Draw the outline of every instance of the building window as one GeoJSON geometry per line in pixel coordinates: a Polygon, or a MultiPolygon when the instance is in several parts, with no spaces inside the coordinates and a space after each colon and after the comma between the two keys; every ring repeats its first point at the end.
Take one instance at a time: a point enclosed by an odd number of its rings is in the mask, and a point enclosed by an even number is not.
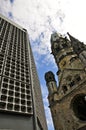
{"type": "Polygon", "coordinates": [[[73,99],[71,103],[72,107],[73,110],[76,117],[83,121],[86,121],[86,102],[85,98],[86,94],[80,94],[76,95],[73,99]]]}
{"type": "Polygon", "coordinates": [[[55,54],[56,54],[61,50],[60,47],[56,47],[54,50],[55,54]]]}
{"type": "Polygon", "coordinates": [[[79,77],[78,75],[76,78],[76,81],[80,81],[81,79],[80,75],[79,77]]]}
{"type": "Polygon", "coordinates": [[[68,47],[66,43],[61,45],[64,47],[62,48],[64,48],[68,47]]]}
{"type": "Polygon", "coordinates": [[[68,85],[71,87],[73,87],[75,84],[75,82],[73,81],[68,85]]]}
{"type": "Polygon", "coordinates": [[[65,94],[68,89],[67,90],[67,86],[62,86],[62,87],[64,94],[65,94]]]}

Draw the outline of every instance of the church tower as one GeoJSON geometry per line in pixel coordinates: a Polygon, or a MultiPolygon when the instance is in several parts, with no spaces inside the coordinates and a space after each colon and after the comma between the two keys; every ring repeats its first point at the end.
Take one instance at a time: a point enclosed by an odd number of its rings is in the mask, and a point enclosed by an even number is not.
{"type": "Polygon", "coordinates": [[[46,84],[48,88],[49,93],[48,98],[50,106],[52,117],[53,117],[53,121],[55,125],[53,126],[56,126],[57,122],[55,116],[56,118],[56,113],[54,111],[54,99],[55,97],[57,101],[57,86],[54,74],[52,74],[54,73],[50,71],[46,73],[45,76],[46,84]],[[53,106],[53,107],[52,108],[52,106],[53,106]]]}
{"type": "Polygon", "coordinates": [[[51,35],[51,47],[52,53],[55,59],[55,61],[58,67],[58,71],[57,73],[59,82],[59,86],[57,88],[56,86],[56,82],[54,76],[55,75],[51,72],[47,72],[45,75],[45,78],[47,86],[49,91],[49,95],[48,97],[53,120],[55,128],[55,130],[86,130],[86,67],[85,69],[86,63],[86,46],[82,43],[76,39],[74,38],[68,33],[70,40],[68,38],[56,33],[55,33],[51,35]]]}

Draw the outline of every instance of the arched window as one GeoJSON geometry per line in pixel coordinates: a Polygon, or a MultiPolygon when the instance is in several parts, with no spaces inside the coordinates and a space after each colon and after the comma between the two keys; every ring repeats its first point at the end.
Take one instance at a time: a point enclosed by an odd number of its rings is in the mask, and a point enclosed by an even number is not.
{"type": "Polygon", "coordinates": [[[75,85],[75,81],[71,81],[69,85],[71,87],[73,87],[75,85]]]}
{"type": "Polygon", "coordinates": [[[78,75],[76,75],[76,80],[78,83],[81,79],[82,78],[78,75]]]}
{"type": "Polygon", "coordinates": [[[76,95],[73,99],[71,103],[72,107],[73,110],[76,117],[83,121],[86,121],[86,99],[85,101],[86,94],[80,94],[76,95]]]}
{"type": "Polygon", "coordinates": [[[62,86],[62,87],[64,94],[65,94],[68,89],[67,90],[67,86],[63,85],[65,86],[62,86]]]}
{"type": "Polygon", "coordinates": [[[54,45],[54,51],[57,53],[62,49],[58,46],[60,45],[55,44],[57,45],[54,45]]]}

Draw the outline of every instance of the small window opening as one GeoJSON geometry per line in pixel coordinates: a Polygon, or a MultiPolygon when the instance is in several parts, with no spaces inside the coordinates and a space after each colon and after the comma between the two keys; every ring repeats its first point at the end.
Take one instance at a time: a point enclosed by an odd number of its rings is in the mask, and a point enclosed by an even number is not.
{"type": "Polygon", "coordinates": [[[14,109],[13,108],[13,104],[8,103],[7,105],[7,109],[10,110],[14,109]]]}
{"type": "Polygon", "coordinates": [[[66,45],[68,44],[63,44],[63,46],[62,44],[63,48],[69,47],[66,45]]]}
{"type": "Polygon", "coordinates": [[[75,82],[73,81],[69,84],[71,88],[72,87],[75,85],[75,82]]]}
{"type": "Polygon", "coordinates": [[[20,108],[19,105],[15,105],[14,108],[16,111],[19,111],[20,108]]]}
{"type": "Polygon", "coordinates": [[[8,97],[8,102],[13,102],[13,98],[12,97],[8,97]]]}
{"type": "Polygon", "coordinates": [[[63,86],[62,88],[63,88],[64,95],[68,89],[67,90],[67,86],[63,86]]]}
{"type": "Polygon", "coordinates": [[[6,103],[2,102],[0,102],[0,108],[5,109],[6,105],[6,103]]]}
{"type": "Polygon", "coordinates": [[[81,77],[79,76],[77,76],[76,80],[79,81],[81,80],[81,77]]]}
{"type": "Polygon", "coordinates": [[[26,111],[26,107],[25,106],[21,106],[21,111],[24,112],[26,111]]]}

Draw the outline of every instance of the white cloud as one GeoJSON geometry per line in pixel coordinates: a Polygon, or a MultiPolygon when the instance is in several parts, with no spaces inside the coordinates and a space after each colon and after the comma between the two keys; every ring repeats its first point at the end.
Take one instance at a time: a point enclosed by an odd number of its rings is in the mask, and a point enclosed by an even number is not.
{"type": "Polygon", "coordinates": [[[72,35],[80,40],[85,42],[86,40],[86,35],[85,37],[86,31],[86,12],[85,14],[86,10],[86,8],[85,4],[86,6],[86,2],[85,0],[81,1],[83,0],[66,0],[66,2],[63,2],[61,1],[60,5],[63,10],[64,14],[65,14],[65,18],[63,24],[64,28],[64,32],[68,32],[68,30],[71,34],[72,32],[72,35]]]}
{"type": "MultiPolygon", "coordinates": [[[[43,64],[47,66],[51,63],[53,63],[53,67],[55,63],[55,62],[52,55],[50,55],[51,51],[50,42],[50,37],[52,32],[55,31],[59,32],[63,34],[67,32],[71,32],[69,33],[80,40],[85,42],[86,40],[86,35],[85,37],[86,31],[86,0],[14,0],[13,4],[10,3],[10,0],[0,0],[0,12],[6,16],[9,17],[9,12],[12,12],[13,17],[13,21],[17,22],[20,25],[27,29],[29,34],[33,49],[33,53],[34,52],[37,65],[38,66],[41,64],[38,62],[41,58],[41,56],[44,56],[42,61],[40,62],[43,64]]],[[[52,120],[50,117],[50,112],[46,105],[45,106],[48,124],[52,124],[52,120]]],[[[47,99],[45,95],[48,95],[46,89],[44,90],[42,86],[43,97],[44,99],[44,103],[47,104],[47,99]]]]}
{"type": "MultiPolygon", "coordinates": [[[[50,46],[50,36],[52,32],[52,31],[57,30],[62,30],[61,23],[62,22],[61,19],[64,19],[64,15],[63,12],[60,11],[59,6],[59,2],[55,0],[54,1],[52,0],[51,1],[49,0],[45,1],[47,0],[30,0],[32,1],[28,0],[27,1],[23,0],[14,0],[14,3],[12,4],[8,1],[10,0],[5,1],[1,0],[0,2],[0,6],[2,3],[2,6],[0,7],[3,14],[5,14],[7,17],[9,11],[12,12],[13,16],[13,20],[22,26],[24,26],[28,31],[30,38],[30,39],[35,41],[40,35],[42,31],[44,33],[44,37],[40,39],[40,44],[34,44],[33,51],[37,53],[39,54],[37,55],[44,55],[49,54],[48,51],[51,51],[50,46]]],[[[47,62],[49,59],[47,61],[47,57],[46,58],[47,62]]],[[[48,57],[49,58],[49,55],[48,57]]]]}
{"type": "MultiPolygon", "coordinates": [[[[72,35],[79,37],[83,40],[85,40],[85,36],[86,16],[86,7],[85,9],[86,2],[85,0],[81,1],[83,0],[67,0],[63,1],[59,0],[35,0],[26,0],[28,1],[20,0],[15,0],[14,3],[15,4],[11,4],[9,0],[0,0],[0,5],[2,5],[0,8],[3,14],[8,15],[9,10],[10,11],[13,13],[14,19],[14,20],[28,29],[29,34],[31,38],[35,40],[40,34],[42,32],[46,32],[44,33],[45,37],[43,41],[42,39],[42,43],[48,44],[49,46],[49,38],[51,33],[54,29],[62,33],[66,33],[67,31],[71,31],[69,32],[74,34],[72,35]],[[44,42],[48,41],[47,42],[47,43],[44,42]],[[83,37],[82,35],[83,33],[83,37]]],[[[50,46],[49,47],[50,49],[50,46]]]]}
{"type": "MultiPolygon", "coordinates": [[[[53,31],[55,30],[63,34],[64,33],[69,32],[77,38],[78,38],[83,41],[86,41],[86,36],[85,38],[86,30],[86,12],[86,7],[85,9],[86,2],[85,0],[81,1],[83,0],[67,0],[63,1],[59,0],[35,0],[26,0],[28,1],[22,0],[14,0],[14,2],[12,5],[9,0],[1,0],[0,3],[0,10],[4,15],[8,16],[8,11],[12,12],[13,16],[13,20],[22,26],[24,26],[28,31],[30,38],[30,39],[35,41],[39,37],[42,32],[44,33],[44,38],[41,38],[40,43],[41,44],[34,44],[33,51],[34,51],[40,55],[49,55],[48,50],[51,51],[50,46],[50,36],[52,32],[53,31]]],[[[46,56],[46,60],[49,61],[49,59],[48,60],[46,56]]],[[[49,56],[47,57],[49,58],[49,56]]]]}

